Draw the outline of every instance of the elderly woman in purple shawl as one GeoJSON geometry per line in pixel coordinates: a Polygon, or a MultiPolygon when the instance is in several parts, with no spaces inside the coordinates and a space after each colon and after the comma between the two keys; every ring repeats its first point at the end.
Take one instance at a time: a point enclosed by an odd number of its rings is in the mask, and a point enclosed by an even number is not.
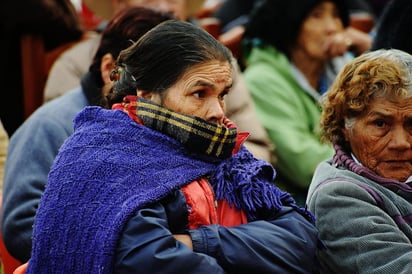
{"type": "Polygon", "coordinates": [[[120,54],[111,76],[113,83],[107,102],[108,108],[87,107],[76,116],[74,134],[63,144],[50,172],[46,189],[39,206],[34,225],[32,256],[28,264],[28,273],[242,273],[312,273],[317,271],[316,249],[319,241],[312,214],[296,204],[290,194],[277,188],[274,181],[276,172],[269,163],[254,158],[243,144],[249,134],[237,130],[236,125],[225,117],[225,96],[230,92],[234,81],[231,53],[210,35],[193,24],[171,20],[157,26],[120,54]]]}

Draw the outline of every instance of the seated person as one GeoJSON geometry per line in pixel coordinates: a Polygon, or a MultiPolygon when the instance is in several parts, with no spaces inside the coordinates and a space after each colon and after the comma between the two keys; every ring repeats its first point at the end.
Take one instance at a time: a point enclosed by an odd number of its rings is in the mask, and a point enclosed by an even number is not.
{"type": "Polygon", "coordinates": [[[173,19],[172,15],[140,7],[126,9],[115,16],[108,24],[102,35],[99,47],[89,70],[83,77],[81,81],[81,86],[45,104],[38,109],[22,124],[11,138],[7,157],[4,177],[3,200],[1,227],[4,243],[11,255],[21,262],[27,261],[30,256],[32,240],[32,226],[40,198],[44,190],[50,168],[64,140],[73,133],[73,119],[76,113],[82,110],[87,105],[100,105],[104,96],[102,87],[111,83],[110,74],[114,67],[116,58],[121,50],[131,45],[130,40],[136,40],[153,27],[163,21],[173,19]]]}
{"type": "Polygon", "coordinates": [[[322,101],[321,127],[324,140],[334,145],[335,154],[332,158],[324,161],[318,166],[309,189],[307,204],[316,217],[316,225],[326,246],[319,254],[324,273],[410,273],[412,266],[412,183],[412,56],[402,51],[394,49],[386,50],[382,49],[370,52],[360,56],[345,66],[322,101]]]}
{"type": "Polygon", "coordinates": [[[274,185],[275,171],[269,163],[255,158],[242,143],[247,137],[225,115],[225,95],[231,92],[233,70],[232,53],[203,29],[188,22],[169,20],[151,29],[134,44],[120,53],[111,77],[115,81],[108,97],[108,109],[95,106],[86,107],[76,117],[74,123],[75,131],[62,146],[50,172],[44,194],[41,199],[34,224],[32,255],[28,264],[28,273],[47,273],[60,268],[69,273],[205,273],[313,273],[317,265],[315,254],[318,239],[311,212],[297,205],[291,196],[274,185]]]}
{"type": "Polygon", "coordinates": [[[412,1],[406,0],[398,0],[394,1],[389,1],[380,18],[379,23],[375,31],[375,34],[371,49],[372,50],[388,48],[396,48],[412,54],[412,40],[409,34],[409,32],[412,26],[412,17],[409,15],[412,10],[412,1]]]}
{"type": "Polygon", "coordinates": [[[340,68],[354,56],[350,50],[356,50],[357,54],[369,48],[371,41],[368,35],[349,27],[348,9],[342,0],[316,0],[312,1],[290,0],[264,0],[253,10],[244,36],[245,50],[245,63],[244,78],[252,96],[259,119],[268,133],[270,139],[276,147],[278,183],[287,190],[291,192],[300,204],[304,204],[309,184],[318,163],[333,155],[332,146],[321,143],[318,124],[320,115],[318,100],[331,84],[340,68]]]}
{"type": "Polygon", "coordinates": [[[187,20],[194,13],[191,9],[202,5],[203,0],[151,0],[129,1],[97,0],[85,0],[84,2],[90,10],[103,19],[102,24],[97,28],[97,32],[93,35],[91,39],[82,42],[68,50],[56,61],[52,67],[45,85],[44,98],[46,102],[63,94],[74,88],[78,87],[81,78],[88,70],[98,47],[101,36],[98,32],[103,30],[108,21],[123,8],[134,7],[136,6],[156,9],[163,12],[171,12],[176,17],[182,20],[187,20]],[[189,4],[193,2],[191,7],[189,4]]]}
{"type": "MultiPolygon", "coordinates": [[[[236,79],[233,89],[237,91],[227,97],[227,116],[237,124],[241,130],[251,132],[251,137],[247,140],[246,145],[256,157],[268,161],[272,163],[276,163],[276,156],[275,147],[269,139],[265,130],[257,117],[253,103],[239,68],[236,72],[236,79]]],[[[100,37],[99,35],[82,42],[66,51],[54,64],[47,79],[44,96],[46,101],[59,96],[74,88],[78,87],[82,75],[86,72],[88,67],[92,61],[94,53],[98,47],[100,37]]],[[[195,0],[145,0],[136,2],[126,2],[133,6],[143,6],[160,9],[163,11],[173,11],[177,18],[183,20],[189,20],[203,1],[195,0]]],[[[99,1],[86,1],[94,3],[93,7],[100,7],[100,12],[102,12],[101,3],[106,3],[110,0],[99,1]]],[[[116,1],[110,7],[114,10],[120,10],[120,2],[116,1]]],[[[105,13],[109,12],[104,9],[105,13]]]]}

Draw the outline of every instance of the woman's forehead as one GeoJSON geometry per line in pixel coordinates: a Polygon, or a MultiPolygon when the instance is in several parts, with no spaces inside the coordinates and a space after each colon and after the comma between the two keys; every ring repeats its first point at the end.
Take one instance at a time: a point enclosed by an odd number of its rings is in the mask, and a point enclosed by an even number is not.
{"type": "Polygon", "coordinates": [[[214,60],[200,64],[194,66],[189,68],[185,71],[180,79],[183,81],[187,81],[190,80],[203,85],[208,82],[211,83],[232,85],[231,84],[233,80],[232,77],[232,65],[228,62],[222,62],[214,60]]]}

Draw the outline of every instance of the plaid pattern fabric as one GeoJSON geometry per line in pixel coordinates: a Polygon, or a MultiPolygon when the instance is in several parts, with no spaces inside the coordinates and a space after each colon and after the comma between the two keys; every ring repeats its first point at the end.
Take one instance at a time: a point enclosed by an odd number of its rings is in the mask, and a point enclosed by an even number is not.
{"type": "Polygon", "coordinates": [[[208,122],[198,117],[185,115],[172,111],[145,99],[135,96],[130,95],[125,97],[122,103],[113,105],[112,109],[120,109],[128,113],[130,117],[138,123],[174,138],[183,144],[189,150],[224,159],[231,156],[236,143],[237,131],[235,124],[226,117],[223,126],[208,122]]]}

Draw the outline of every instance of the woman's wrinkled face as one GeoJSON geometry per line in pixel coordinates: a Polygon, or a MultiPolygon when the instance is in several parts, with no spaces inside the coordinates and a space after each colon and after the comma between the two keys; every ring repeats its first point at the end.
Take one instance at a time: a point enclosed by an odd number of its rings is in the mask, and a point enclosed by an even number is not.
{"type": "Polygon", "coordinates": [[[360,162],[380,176],[404,182],[412,173],[412,99],[407,99],[399,103],[391,102],[383,98],[378,98],[371,103],[365,114],[355,119],[353,127],[344,130],[344,134],[347,141],[349,141],[352,152],[360,162]]]}
{"type": "Polygon", "coordinates": [[[206,63],[195,66],[186,71],[178,81],[161,95],[157,94],[153,94],[151,100],[168,108],[176,112],[188,115],[199,117],[210,122],[222,125],[225,114],[225,103],[224,99],[231,89],[232,85],[232,68],[229,62],[210,61],[206,63]]]}
{"type": "Polygon", "coordinates": [[[344,28],[343,23],[339,15],[339,11],[334,3],[328,1],[324,1],[314,8],[309,14],[303,23],[297,41],[297,47],[304,51],[306,55],[315,59],[326,60],[330,59],[328,52],[331,40],[336,33],[342,32],[344,28]]]}

